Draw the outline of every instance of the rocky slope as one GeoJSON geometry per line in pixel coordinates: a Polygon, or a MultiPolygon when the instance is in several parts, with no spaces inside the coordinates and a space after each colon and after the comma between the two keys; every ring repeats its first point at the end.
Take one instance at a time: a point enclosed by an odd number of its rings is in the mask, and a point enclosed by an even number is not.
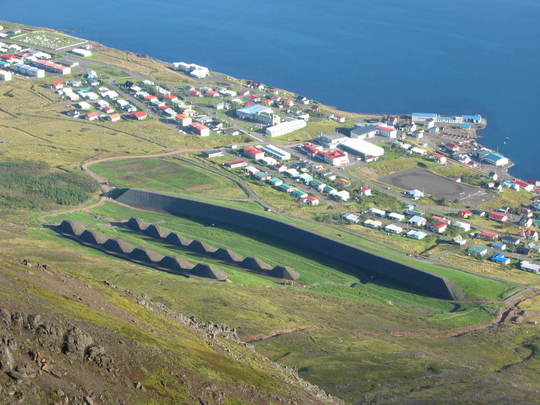
{"type": "Polygon", "coordinates": [[[240,341],[235,330],[223,324],[199,323],[195,318],[172,312],[161,304],[152,302],[145,296],[138,297],[107,282],[91,284],[56,272],[47,265],[15,262],[4,258],[0,262],[0,403],[5,404],[221,404],[239,403],[260,404],[307,404],[340,403],[319,389],[299,378],[295,370],[277,365],[253,350],[251,346],[240,341]]]}

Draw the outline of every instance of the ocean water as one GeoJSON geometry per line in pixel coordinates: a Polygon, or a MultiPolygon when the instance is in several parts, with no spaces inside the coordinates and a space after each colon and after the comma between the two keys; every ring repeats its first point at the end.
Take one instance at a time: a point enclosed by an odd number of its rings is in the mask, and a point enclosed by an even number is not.
{"type": "Polygon", "coordinates": [[[245,0],[200,0],[194,4],[176,0],[116,0],[103,5],[74,0],[55,0],[54,5],[35,0],[12,2],[2,12],[0,19],[67,30],[73,34],[101,42],[109,46],[150,55],[168,61],[192,61],[234,76],[262,81],[269,85],[288,89],[348,111],[382,113],[436,112],[449,114],[480,113],[489,120],[488,128],[481,133],[485,145],[497,149],[517,163],[511,173],[526,179],[540,179],[540,133],[537,129],[540,116],[540,23],[540,2],[536,0],[408,0],[343,0],[336,2],[317,0],[275,0],[268,2],[245,0]]]}

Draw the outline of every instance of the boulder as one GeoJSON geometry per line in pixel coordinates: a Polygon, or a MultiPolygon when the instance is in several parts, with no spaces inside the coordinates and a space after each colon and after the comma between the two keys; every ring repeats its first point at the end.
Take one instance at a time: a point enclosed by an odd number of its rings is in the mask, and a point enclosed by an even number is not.
{"type": "Polygon", "coordinates": [[[69,329],[65,335],[64,338],[63,352],[66,354],[73,354],[83,356],[89,346],[93,344],[93,338],[88,334],[82,330],[76,327],[72,327],[74,328],[69,329]]]}

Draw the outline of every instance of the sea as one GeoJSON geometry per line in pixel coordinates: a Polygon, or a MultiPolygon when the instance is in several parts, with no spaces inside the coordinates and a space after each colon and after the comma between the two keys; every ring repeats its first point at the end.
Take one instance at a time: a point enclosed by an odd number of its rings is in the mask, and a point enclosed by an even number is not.
{"type": "Polygon", "coordinates": [[[2,8],[0,19],[10,21],[65,30],[74,35],[97,41],[112,47],[149,55],[167,61],[191,61],[233,76],[260,81],[271,86],[288,89],[346,111],[377,113],[437,112],[443,114],[481,114],[488,119],[488,128],[481,132],[481,143],[502,153],[517,164],[510,173],[525,179],[540,179],[540,134],[538,130],[540,115],[540,0],[342,0],[334,2],[326,0],[280,0],[264,1],[242,0],[200,0],[193,2],[174,0],[116,0],[108,2],[92,2],[77,0],[56,0],[52,3],[40,0],[11,1],[2,8]]]}

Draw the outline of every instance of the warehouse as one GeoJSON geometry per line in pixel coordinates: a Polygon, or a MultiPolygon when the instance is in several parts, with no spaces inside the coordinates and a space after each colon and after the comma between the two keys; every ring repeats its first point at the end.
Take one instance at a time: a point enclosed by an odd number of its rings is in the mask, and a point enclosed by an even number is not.
{"type": "Polygon", "coordinates": [[[363,139],[370,138],[374,137],[377,133],[377,127],[376,125],[360,123],[356,123],[354,128],[351,130],[350,135],[351,138],[358,138],[363,139]]]}
{"type": "Polygon", "coordinates": [[[375,160],[384,155],[384,150],[383,148],[368,142],[361,139],[349,139],[344,142],[339,146],[347,151],[360,156],[367,161],[371,161],[375,160]]]}
{"type": "Polygon", "coordinates": [[[268,154],[278,159],[279,160],[288,160],[291,158],[291,154],[273,145],[268,144],[270,145],[264,145],[261,149],[268,154]]]}
{"type": "Polygon", "coordinates": [[[276,137],[284,135],[306,127],[306,121],[299,119],[294,119],[289,121],[285,121],[276,125],[266,128],[266,135],[270,137],[276,137]]]}
{"type": "Polygon", "coordinates": [[[45,60],[37,60],[34,64],[35,66],[44,70],[48,72],[61,74],[64,75],[71,74],[71,69],[70,67],[59,64],[45,60]]]}
{"type": "Polygon", "coordinates": [[[88,57],[92,56],[92,52],[86,49],[79,48],[75,48],[68,52],[70,52],[78,56],[84,57],[88,57]]]}
{"type": "Polygon", "coordinates": [[[500,154],[490,151],[486,149],[482,149],[475,152],[478,159],[484,162],[497,166],[504,166],[509,164],[509,159],[500,154]]]}
{"type": "Polygon", "coordinates": [[[240,119],[262,123],[266,125],[274,125],[279,123],[280,121],[279,117],[274,114],[272,108],[268,107],[258,104],[255,104],[236,110],[236,114],[240,119]]]}

